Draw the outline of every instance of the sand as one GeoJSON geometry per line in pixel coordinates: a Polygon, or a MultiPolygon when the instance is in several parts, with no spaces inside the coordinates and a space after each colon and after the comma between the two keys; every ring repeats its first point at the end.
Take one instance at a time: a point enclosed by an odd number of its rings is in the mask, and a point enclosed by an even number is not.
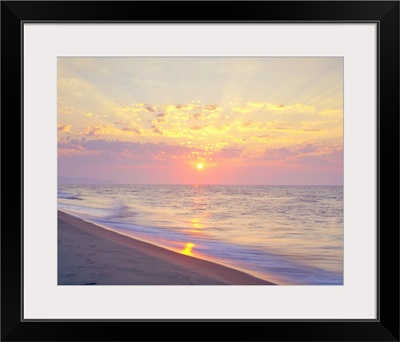
{"type": "Polygon", "coordinates": [[[110,231],[60,211],[58,215],[58,285],[65,285],[273,285],[273,284],[240,271],[208,261],[174,252],[163,248],[110,231]]]}

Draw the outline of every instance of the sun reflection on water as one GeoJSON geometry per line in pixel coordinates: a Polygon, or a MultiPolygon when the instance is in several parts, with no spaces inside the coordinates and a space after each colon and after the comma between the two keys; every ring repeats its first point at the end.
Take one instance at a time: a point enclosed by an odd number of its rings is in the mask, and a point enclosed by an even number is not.
{"type": "Polygon", "coordinates": [[[198,218],[194,218],[190,220],[192,224],[193,227],[196,228],[202,228],[202,226],[200,222],[200,219],[198,218]]]}
{"type": "Polygon", "coordinates": [[[185,247],[182,251],[181,249],[181,253],[189,256],[193,256],[192,249],[193,251],[193,249],[196,245],[192,243],[188,242],[190,243],[186,243],[185,247]]]}

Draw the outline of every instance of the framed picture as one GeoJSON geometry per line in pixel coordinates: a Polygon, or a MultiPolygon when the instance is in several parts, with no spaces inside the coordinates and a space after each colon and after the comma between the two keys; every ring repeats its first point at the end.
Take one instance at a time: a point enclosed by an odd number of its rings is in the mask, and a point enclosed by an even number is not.
{"type": "Polygon", "coordinates": [[[3,173],[2,234],[2,339],[6,341],[53,340],[164,340],[399,341],[399,220],[398,216],[399,160],[399,5],[398,1],[232,2],[3,2],[2,7],[2,75],[3,173]],[[204,325],[191,336],[183,336],[176,323],[204,325]]]}

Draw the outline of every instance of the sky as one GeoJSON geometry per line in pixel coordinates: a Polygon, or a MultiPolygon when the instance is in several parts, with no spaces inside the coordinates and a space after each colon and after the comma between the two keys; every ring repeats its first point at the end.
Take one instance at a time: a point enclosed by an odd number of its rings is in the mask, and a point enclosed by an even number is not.
{"type": "Polygon", "coordinates": [[[309,58],[219,57],[168,57],[82,58],[58,57],[58,176],[83,177],[117,182],[123,184],[218,184],[297,185],[343,185],[343,59],[339,57],[309,58]]]}

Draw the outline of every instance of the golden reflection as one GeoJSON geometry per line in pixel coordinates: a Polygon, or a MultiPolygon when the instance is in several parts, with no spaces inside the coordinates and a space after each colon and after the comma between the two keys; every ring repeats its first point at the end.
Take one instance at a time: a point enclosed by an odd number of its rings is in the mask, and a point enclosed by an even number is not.
{"type": "Polygon", "coordinates": [[[192,224],[193,227],[196,228],[202,228],[202,226],[199,219],[198,218],[194,218],[190,220],[192,224]]]}
{"type": "Polygon", "coordinates": [[[192,249],[193,251],[193,249],[196,245],[192,243],[191,244],[190,242],[186,244],[184,249],[180,251],[182,252],[181,253],[189,256],[193,256],[192,249]]]}
{"type": "Polygon", "coordinates": [[[204,232],[204,231],[196,229],[194,229],[190,231],[191,233],[198,234],[203,234],[204,232]]]}

